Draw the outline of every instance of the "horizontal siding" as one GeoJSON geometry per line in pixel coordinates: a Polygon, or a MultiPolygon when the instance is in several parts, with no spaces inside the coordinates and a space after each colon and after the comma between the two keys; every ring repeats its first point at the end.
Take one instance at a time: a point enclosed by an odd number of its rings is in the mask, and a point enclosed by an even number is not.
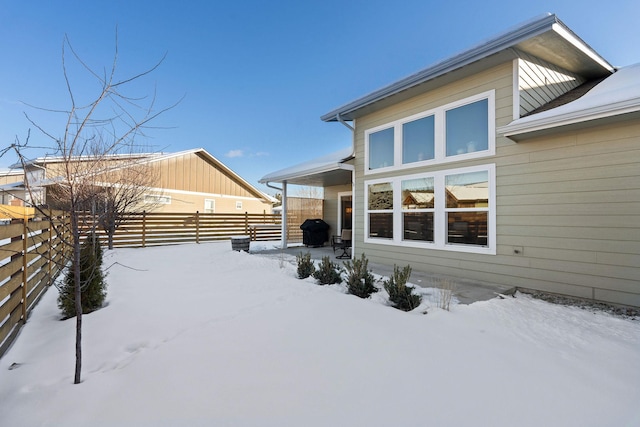
{"type": "Polygon", "coordinates": [[[522,116],[570,91],[586,81],[580,76],[522,52],[518,54],[523,58],[518,61],[519,67],[518,74],[520,101],[520,115],[522,116]]]}
{"type": "MultiPolygon", "coordinates": [[[[364,176],[364,130],[491,89],[496,90],[496,127],[507,124],[512,120],[512,65],[504,64],[486,72],[413,98],[356,120],[356,157],[354,161],[356,176],[354,223],[355,256],[364,252],[371,261],[387,264],[411,265],[414,269],[433,273],[601,300],[610,302],[640,306],[640,122],[624,122],[554,135],[516,143],[504,137],[497,136],[495,157],[439,165],[432,169],[454,168],[489,163],[496,163],[497,235],[497,255],[474,254],[363,243],[364,179],[391,177],[395,172],[364,176]]],[[[430,170],[426,168],[402,170],[402,175],[430,170]]]]}

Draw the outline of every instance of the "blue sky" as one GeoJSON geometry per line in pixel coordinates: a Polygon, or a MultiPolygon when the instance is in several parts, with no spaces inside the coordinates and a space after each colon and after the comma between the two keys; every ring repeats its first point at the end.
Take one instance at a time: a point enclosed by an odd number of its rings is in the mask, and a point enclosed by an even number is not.
{"type": "MultiPolygon", "coordinates": [[[[10,1],[0,0],[0,147],[11,145],[17,136],[22,142],[32,127],[30,142],[34,147],[50,142],[23,117],[26,111],[39,125],[56,134],[62,128],[61,116],[33,109],[24,103],[59,110],[69,106],[61,65],[61,46],[66,33],[76,51],[91,66],[101,70],[112,63],[117,25],[120,76],[130,75],[153,66],[166,52],[167,56],[161,66],[135,89],[137,94],[157,93],[157,104],[164,107],[184,97],[180,104],[155,121],[144,142],[158,151],[170,152],[202,147],[258,188],[273,193],[257,181],[267,173],[344,148],[351,143],[351,132],[339,123],[323,123],[319,118],[322,114],[417,71],[544,12],[552,12],[613,65],[622,66],[640,62],[640,24],[640,1],[504,1],[500,0],[431,2],[423,0],[289,1],[137,1],[10,1]]],[[[76,77],[74,90],[80,95],[96,94],[81,77],[76,77]]],[[[16,159],[8,155],[0,159],[0,167],[6,167],[16,159]]]]}

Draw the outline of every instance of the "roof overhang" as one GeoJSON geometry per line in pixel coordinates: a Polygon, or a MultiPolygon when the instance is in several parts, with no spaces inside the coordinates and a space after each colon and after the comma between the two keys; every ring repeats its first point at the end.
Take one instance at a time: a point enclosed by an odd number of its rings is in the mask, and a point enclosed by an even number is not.
{"type": "Polygon", "coordinates": [[[352,182],[352,177],[353,165],[346,163],[349,159],[353,158],[351,146],[349,148],[312,160],[302,163],[268,174],[261,178],[259,182],[264,184],[273,183],[283,183],[306,186],[327,187],[336,185],[349,184],[352,182]]]}
{"type": "Polygon", "coordinates": [[[497,129],[498,133],[517,141],[548,134],[553,132],[582,129],[599,125],[630,120],[638,120],[640,116],[640,64],[635,64],[621,69],[601,82],[581,97],[571,102],[561,106],[515,120],[508,124],[497,129]]]}
{"type": "Polygon", "coordinates": [[[431,89],[474,74],[518,57],[519,50],[537,57],[550,63],[589,78],[603,77],[614,72],[614,67],[598,54],[575,34],[553,14],[547,14],[515,27],[470,49],[439,62],[425,69],[336,109],[322,116],[322,121],[352,120],[425,92],[431,89]]]}

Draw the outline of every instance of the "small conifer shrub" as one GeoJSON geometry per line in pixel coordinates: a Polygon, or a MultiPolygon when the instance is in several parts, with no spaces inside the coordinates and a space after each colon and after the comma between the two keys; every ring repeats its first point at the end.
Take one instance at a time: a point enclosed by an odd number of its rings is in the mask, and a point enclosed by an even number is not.
{"type": "Polygon", "coordinates": [[[346,280],[348,293],[352,294],[364,299],[369,297],[373,293],[379,290],[374,286],[375,280],[372,274],[368,269],[368,261],[363,253],[360,259],[354,259],[353,262],[349,261],[345,261],[344,264],[347,274],[347,278],[346,280]]]}
{"type": "MultiPolygon", "coordinates": [[[[102,271],[103,254],[98,237],[93,233],[82,243],[80,251],[80,275],[81,297],[82,313],[85,314],[97,310],[103,306],[106,295],[106,287],[105,276],[102,271]]],[[[73,268],[68,268],[64,282],[61,286],[57,302],[65,318],[76,317],[75,296],[75,284],[73,268]]]]}
{"type": "Polygon", "coordinates": [[[311,259],[311,255],[308,251],[305,255],[301,252],[296,256],[297,262],[297,274],[299,279],[304,279],[311,276],[315,271],[315,267],[313,262],[311,259]]]}
{"type": "Polygon", "coordinates": [[[389,279],[384,281],[383,285],[385,289],[389,294],[389,298],[395,308],[405,311],[409,311],[414,309],[420,305],[422,297],[412,293],[413,287],[405,286],[411,274],[411,268],[409,264],[402,270],[394,264],[394,273],[389,279]]]}
{"type": "Polygon", "coordinates": [[[341,275],[341,269],[338,264],[332,262],[329,256],[324,256],[316,271],[313,273],[313,277],[317,280],[318,284],[323,285],[341,283],[342,280],[341,275]]]}

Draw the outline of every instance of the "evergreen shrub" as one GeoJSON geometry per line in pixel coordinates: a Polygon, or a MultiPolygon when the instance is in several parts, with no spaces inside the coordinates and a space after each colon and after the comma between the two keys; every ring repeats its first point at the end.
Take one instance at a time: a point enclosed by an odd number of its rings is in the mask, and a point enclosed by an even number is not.
{"type": "Polygon", "coordinates": [[[313,277],[317,280],[318,284],[322,285],[333,284],[341,283],[342,280],[341,275],[341,269],[338,264],[332,262],[329,256],[324,256],[316,271],[313,273],[313,277]]]}
{"type": "Polygon", "coordinates": [[[354,259],[353,262],[345,260],[344,265],[347,272],[347,276],[346,280],[348,293],[355,295],[361,298],[368,298],[373,293],[377,292],[379,290],[374,286],[375,280],[372,274],[368,269],[368,261],[363,253],[360,259],[354,259]]]}
{"type": "MultiPolygon", "coordinates": [[[[106,287],[105,276],[102,270],[103,255],[99,240],[95,234],[91,234],[81,245],[80,254],[80,275],[81,297],[82,313],[85,314],[97,310],[103,306],[106,296],[106,287]]],[[[64,282],[60,288],[58,299],[58,306],[62,311],[64,318],[76,317],[75,296],[75,284],[73,266],[70,266],[66,273],[64,282]]]]}
{"type": "Polygon", "coordinates": [[[297,274],[299,279],[304,279],[311,276],[315,271],[315,267],[313,262],[311,259],[311,255],[308,251],[305,255],[301,252],[296,256],[297,262],[297,274]]]}
{"type": "Polygon", "coordinates": [[[422,297],[412,293],[413,288],[406,285],[411,274],[411,268],[409,264],[402,270],[394,264],[394,273],[389,279],[384,281],[383,285],[385,289],[389,294],[389,298],[395,308],[405,311],[409,311],[414,309],[420,305],[422,297]]]}

